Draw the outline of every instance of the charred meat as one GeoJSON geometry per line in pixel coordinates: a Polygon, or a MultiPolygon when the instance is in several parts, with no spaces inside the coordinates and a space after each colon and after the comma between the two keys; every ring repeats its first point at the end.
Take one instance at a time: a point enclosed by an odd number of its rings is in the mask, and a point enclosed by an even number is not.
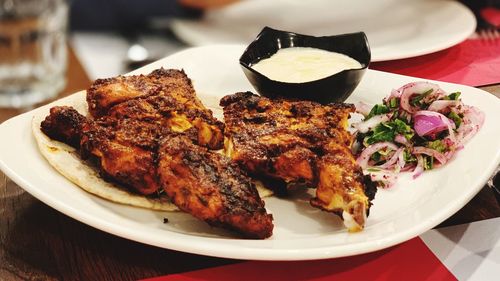
{"type": "Polygon", "coordinates": [[[265,238],[271,235],[273,227],[272,216],[268,215],[254,185],[246,174],[240,170],[239,166],[223,155],[211,152],[203,147],[192,144],[187,137],[180,135],[170,135],[162,139],[159,150],[158,173],[161,184],[169,197],[182,210],[188,212],[214,226],[221,226],[235,230],[251,238],[265,238]]]}
{"type": "Polygon", "coordinates": [[[112,180],[139,194],[149,195],[157,191],[159,187],[156,174],[155,163],[156,152],[159,140],[166,130],[154,123],[141,122],[133,119],[120,120],[109,118],[102,118],[95,120],[86,118],[71,107],[53,107],[41,126],[42,131],[51,138],[58,140],[80,149],[80,154],[83,159],[92,159],[98,166],[103,178],[112,180]]]}
{"type": "Polygon", "coordinates": [[[83,116],[71,107],[54,107],[41,125],[41,130],[50,137],[78,148],[83,159],[91,159],[97,164],[103,178],[118,183],[136,193],[147,195],[163,190],[179,208],[212,225],[234,230],[249,238],[267,238],[273,234],[272,216],[267,214],[259,194],[247,175],[234,163],[228,158],[209,150],[221,148],[223,143],[223,125],[213,117],[211,111],[205,108],[197,98],[190,81],[182,71],[160,69],[148,75],[113,78],[95,82],[87,96],[91,117],[83,116]]]}
{"type": "Polygon", "coordinates": [[[121,76],[114,78],[96,80],[87,93],[87,100],[89,107],[89,111],[94,118],[98,118],[102,116],[108,116],[119,119],[128,118],[158,123],[176,132],[182,132],[188,135],[197,143],[212,149],[220,149],[223,145],[223,123],[214,118],[211,111],[203,106],[196,94],[190,80],[183,71],[158,69],[148,75],[128,76],[121,76]]]}
{"type": "Polygon", "coordinates": [[[351,134],[346,130],[349,113],[354,112],[354,106],[346,104],[335,104],[323,105],[308,101],[293,101],[282,99],[272,100],[246,92],[224,97],[220,103],[224,108],[225,128],[225,152],[236,162],[253,176],[264,180],[281,181],[286,188],[300,186],[316,188],[316,197],[311,200],[312,205],[323,210],[335,213],[342,217],[347,228],[351,231],[361,230],[364,226],[367,214],[376,189],[369,180],[364,177],[361,170],[357,165],[350,149],[353,140],[351,134]]]}

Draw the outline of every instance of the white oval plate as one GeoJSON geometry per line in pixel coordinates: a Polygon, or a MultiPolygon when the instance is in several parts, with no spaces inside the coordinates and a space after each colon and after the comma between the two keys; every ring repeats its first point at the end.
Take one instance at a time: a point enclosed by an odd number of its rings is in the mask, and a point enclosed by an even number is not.
{"type": "MultiPolygon", "coordinates": [[[[84,223],[113,234],[143,243],[180,251],[228,258],[266,260],[302,260],[338,257],[370,252],[391,246],[412,238],[428,230],[452,215],[469,201],[484,185],[488,177],[500,162],[500,127],[497,122],[500,118],[500,101],[492,95],[481,90],[461,85],[438,82],[447,91],[461,91],[465,103],[479,107],[486,115],[486,122],[481,130],[452,161],[443,168],[426,172],[414,181],[409,175],[401,176],[395,188],[378,191],[364,231],[351,234],[346,232],[340,219],[334,215],[311,208],[303,194],[290,199],[266,198],[266,207],[274,216],[275,229],[272,238],[265,240],[243,240],[226,231],[210,227],[186,214],[158,212],[115,204],[86,193],[56,172],[39,153],[30,129],[31,118],[40,108],[11,119],[0,125],[0,167],[9,178],[37,198],[56,209],[84,223]],[[169,223],[163,223],[163,217],[169,218],[169,223]]],[[[238,59],[245,47],[241,45],[219,45],[189,49],[158,61],[134,72],[147,73],[159,67],[174,68],[183,68],[192,80],[195,88],[202,100],[220,117],[221,111],[217,104],[220,97],[239,91],[253,90],[239,67],[238,59]]],[[[361,100],[368,103],[378,103],[393,88],[420,79],[369,70],[349,101],[353,102],[361,100]]]]}
{"type": "Polygon", "coordinates": [[[377,1],[355,0],[308,0],[245,0],[221,9],[210,11],[200,20],[189,20],[177,19],[172,21],[171,28],[180,39],[193,46],[227,43],[249,44],[264,26],[305,34],[321,36],[361,31],[366,33],[370,43],[373,62],[400,59],[422,55],[445,49],[461,42],[474,32],[476,25],[475,17],[469,9],[457,1],[427,0],[387,0],[377,1]]]}

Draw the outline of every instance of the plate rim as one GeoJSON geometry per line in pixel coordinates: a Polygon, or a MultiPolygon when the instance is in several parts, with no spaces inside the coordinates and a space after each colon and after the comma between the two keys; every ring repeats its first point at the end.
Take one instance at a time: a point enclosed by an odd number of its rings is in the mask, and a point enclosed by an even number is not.
{"type": "MultiPolygon", "coordinates": [[[[450,6],[454,6],[461,11],[463,16],[467,17],[466,27],[454,34],[446,41],[441,41],[433,45],[410,52],[403,51],[396,55],[385,54],[385,52],[379,55],[372,47],[372,55],[371,62],[377,62],[388,61],[411,58],[429,54],[444,50],[456,45],[464,41],[474,33],[477,23],[473,12],[460,2],[452,1],[441,1],[450,6]]],[[[189,25],[196,24],[203,24],[203,22],[189,19],[179,19],[175,18],[170,21],[170,28],[179,39],[190,46],[195,47],[214,45],[213,42],[207,42],[201,37],[199,32],[195,32],[189,25]]],[[[227,43],[231,45],[236,43],[227,43]]],[[[414,1],[421,2],[417,0],[411,0],[414,1]]]]}
{"type": "MultiPolygon", "coordinates": [[[[186,241],[192,235],[173,233],[175,239],[166,243],[144,238],[137,232],[132,232],[124,226],[115,224],[86,214],[80,210],[72,208],[72,206],[45,196],[34,184],[27,181],[10,168],[4,159],[0,157],[0,168],[12,180],[24,189],[43,202],[62,213],[91,226],[121,237],[147,244],[169,249],[211,256],[236,259],[273,260],[311,260],[347,256],[370,252],[393,246],[410,239],[422,233],[438,224],[457,211],[471,199],[484,185],[495,167],[494,163],[484,172],[480,178],[473,181],[478,184],[471,189],[460,201],[455,200],[451,207],[452,213],[449,207],[441,210],[439,214],[428,220],[404,231],[399,231],[399,235],[373,241],[360,242],[353,245],[335,245],[326,247],[287,249],[259,248],[243,246],[220,249],[217,243],[211,244],[210,242],[225,238],[197,237],[196,242],[189,241],[189,246],[176,244],[179,240],[186,241]]],[[[45,106],[12,118],[0,124],[0,133],[11,124],[27,122],[30,129],[32,112],[52,106],[49,104],[45,106]]],[[[208,47],[196,47],[182,51],[158,61],[150,65],[160,64],[173,56],[191,52],[197,49],[208,47]]],[[[499,103],[495,96],[482,90],[466,86],[460,85],[484,93],[487,98],[499,103]]],[[[219,48],[223,46],[232,48],[236,46],[241,49],[242,45],[216,45],[211,47],[219,48]]],[[[500,162],[500,151],[496,152],[495,161],[497,166],[500,162]]],[[[242,239],[230,239],[234,241],[249,241],[242,239]]],[[[131,73],[137,73],[144,70],[140,69],[131,73]]],[[[410,78],[421,80],[420,78],[405,76],[410,78]]],[[[0,145],[0,156],[3,150],[0,145]]],[[[370,71],[384,73],[380,71],[368,70],[370,71]]],[[[396,76],[404,76],[395,74],[389,74],[396,76]]],[[[454,84],[444,82],[437,83],[454,84]]]]}

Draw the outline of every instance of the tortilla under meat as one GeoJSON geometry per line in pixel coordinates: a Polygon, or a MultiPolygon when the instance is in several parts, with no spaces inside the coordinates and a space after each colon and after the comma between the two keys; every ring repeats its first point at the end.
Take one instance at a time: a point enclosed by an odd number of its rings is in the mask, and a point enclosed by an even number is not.
{"type": "MultiPolygon", "coordinates": [[[[89,162],[81,159],[76,149],[64,143],[51,139],[40,130],[40,124],[49,113],[50,108],[63,105],[70,106],[74,108],[83,115],[88,116],[88,109],[86,101],[86,91],[81,91],[68,97],[61,99],[42,107],[35,111],[32,121],[32,132],[38,146],[40,152],[52,167],[69,180],[84,190],[90,193],[113,202],[132,206],[161,211],[178,211],[179,209],[164,195],[154,198],[132,193],[125,189],[111,182],[105,181],[99,174],[98,170],[89,162]]],[[[262,198],[272,195],[272,191],[264,187],[260,182],[256,182],[257,190],[262,198]]],[[[207,105],[209,108],[213,106],[207,105]]]]}

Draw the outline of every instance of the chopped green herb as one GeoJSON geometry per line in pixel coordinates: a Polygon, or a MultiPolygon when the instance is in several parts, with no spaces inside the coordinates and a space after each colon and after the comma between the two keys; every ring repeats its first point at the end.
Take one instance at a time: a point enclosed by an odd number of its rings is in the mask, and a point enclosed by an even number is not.
{"type": "Polygon", "coordinates": [[[424,160],[423,162],[424,170],[429,170],[433,168],[434,157],[430,156],[423,156],[423,160],[424,160]]]}
{"type": "Polygon", "coordinates": [[[414,133],[414,132],[410,126],[402,120],[398,119],[394,119],[393,123],[395,127],[395,131],[397,134],[401,134],[404,135],[407,140],[409,140],[413,137],[414,133]]]}
{"type": "Polygon", "coordinates": [[[451,100],[458,100],[461,94],[461,92],[455,92],[450,94],[449,93],[448,98],[451,100]]]}
{"type": "Polygon", "coordinates": [[[378,153],[382,156],[384,156],[384,157],[389,155],[391,153],[392,149],[386,148],[387,149],[382,149],[376,152],[378,153]]]}
{"type": "Polygon", "coordinates": [[[398,98],[395,97],[389,100],[389,107],[391,108],[395,108],[399,107],[399,102],[398,98]]]}
{"type": "Polygon", "coordinates": [[[384,114],[389,112],[390,111],[388,107],[382,104],[376,104],[371,110],[367,117],[364,119],[367,120],[376,115],[384,114]]]}
{"type": "Polygon", "coordinates": [[[415,162],[417,161],[416,157],[409,152],[405,149],[403,153],[403,155],[405,162],[415,162]]]}
{"type": "Polygon", "coordinates": [[[410,99],[410,104],[413,106],[417,107],[421,107],[423,104],[423,99],[433,92],[433,89],[430,89],[425,92],[419,95],[416,95],[410,99]]]}
{"type": "Polygon", "coordinates": [[[394,140],[395,135],[400,134],[404,135],[409,141],[413,137],[414,133],[411,127],[403,121],[399,119],[394,119],[396,120],[381,123],[373,129],[373,134],[364,139],[367,144],[372,144],[377,142],[390,141],[394,140]]]}
{"type": "MultiPolygon", "coordinates": [[[[457,151],[455,143],[459,143],[465,140],[460,132],[480,127],[481,115],[475,120],[474,115],[480,113],[464,105],[460,97],[462,93],[458,92],[447,93],[435,85],[425,82],[417,82],[403,86],[404,98],[396,97],[394,92],[383,100],[382,104],[378,104],[373,107],[365,120],[378,115],[365,125],[370,125],[370,129],[357,132],[356,139],[356,155],[363,154],[364,147],[370,152],[369,167],[363,168],[363,172],[379,179],[377,187],[391,187],[395,179],[392,174],[417,168],[425,170],[430,170],[440,166],[444,163],[436,162],[435,158],[450,157],[457,151]],[[437,116],[421,111],[431,111],[438,112],[454,122],[456,130],[455,141],[450,141],[450,123],[446,122],[448,129],[441,130],[441,124],[435,124],[431,118],[437,116]],[[427,120],[421,119],[430,124],[420,122],[417,112],[423,115],[428,114],[427,120]],[[374,149],[381,146],[387,147],[374,152],[374,149]],[[439,125],[439,130],[427,131],[429,130],[439,125]],[[467,117],[469,110],[471,115],[470,123],[467,117]],[[422,136],[418,135],[415,126],[422,136]],[[406,107],[401,101],[407,102],[406,107]],[[418,148],[423,148],[419,154],[418,148]],[[388,121],[382,122],[379,121],[388,119],[388,121]],[[412,108],[407,108],[408,104],[412,108]]],[[[400,95],[402,90],[397,90],[400,95]]]]}
{"type": "Polygon", "coordinates": [[[379,162],[381,158],[381,154],[378,152],[376,152],[372,154],[370,158],[372,160],[376,162],[379,162]]]}
{"type": "Polygon", "coordinates": [[[441,153],[445,152],[446,150],[446,146],[443,141],[438,139],[438,140],[431,141],[427,142],[427,144],[426,146],[431,149],[435,150],[441,153]]]}
{"type": "Polygon", "coordinates": [[[448,114],[448,118],[449,118],[454,121],[454,122],[456,126],[456,128],[459,128],[461,124],[462,120],[462,119],[459,115],[452,111],[448,114]]]}
{"type": "Polygon", "coordinates": [[[392,127],[385,125],[385,121],[384,123],[378,124],[373,130],[373,134],[364,139],[367,144],[372,144],[378,142],[388,141],[392,141],[394,138],[394,132],[392,128],[392,127]]]}

